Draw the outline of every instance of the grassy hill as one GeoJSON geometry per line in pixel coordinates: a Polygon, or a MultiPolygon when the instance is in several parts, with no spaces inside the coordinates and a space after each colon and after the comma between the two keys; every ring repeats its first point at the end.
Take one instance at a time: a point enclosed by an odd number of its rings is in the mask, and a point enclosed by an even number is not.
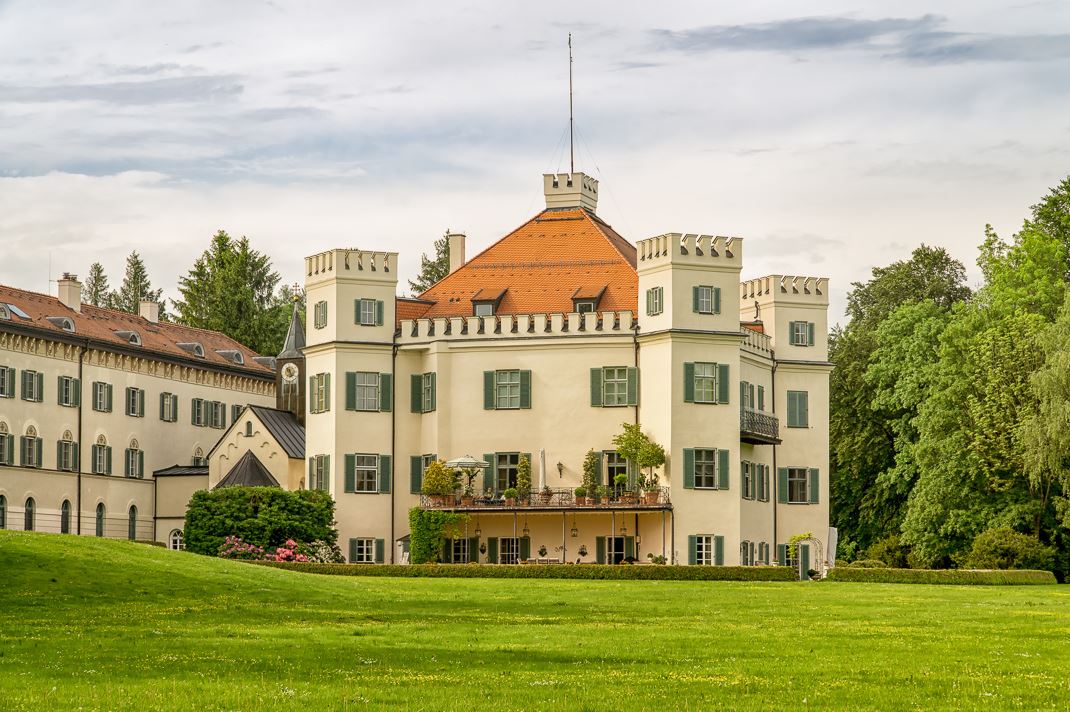
{"type": "Polygon", "coordinates": [[[416,709],[649,708],[732,709],[817,708],[886,709],[1062,708],[1070,697],[1070,586],[971,587],[780,583],[413,579],[321,577],[205,558],[121,541],[0,531],[0,708],[8,710],[75,709],[345,709],[396,705],[416,709]]]}

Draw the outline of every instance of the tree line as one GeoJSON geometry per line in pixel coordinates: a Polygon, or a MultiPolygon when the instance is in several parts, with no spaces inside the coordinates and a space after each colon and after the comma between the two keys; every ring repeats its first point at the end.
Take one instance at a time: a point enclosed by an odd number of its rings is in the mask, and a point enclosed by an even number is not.
{"type": "Polygon", "coordinates": [[[295,303],[304,317],[304,290],[279,285],[281,275],[273,268],[270,258],[251,247],[246,237],[234,239],[221,229],[212,238],[210,244],[185,275],[179,278],[179,299],[170,301],[170,309],[162,298],[162,289],[153,289],[146,266],[136,250],[127,257],[123,280],[119,288],[113,290],[100,262],[92,264],[82,289],[82,303],[135,314],[139,312],[139,301],[148,300],[160,303],[160,318],[194,327],[222,332],[260,354],[271,355],[281,351],[295,303]]]}
{"type": "Polygon", "coordinates": [[[890,565],[922,567],[983,566],[995,560],[1049,567],[1063,578],[1070,569],[1070,300],[1066,287],[1070,276],[1070,177],[1034,205],[1020,230],[1006,241],[987,225],[978,260],[984,281],[975,289],[967,287],[965,268],[942,249],[921,245],[905,260],[873,270],[871,280],[852,284],[847,306],[848,323],[830,334],[830,359],[835,365],[830,384],[831,505],[833,525],[839,528],[841,557],[879,559],[890,565]]]}

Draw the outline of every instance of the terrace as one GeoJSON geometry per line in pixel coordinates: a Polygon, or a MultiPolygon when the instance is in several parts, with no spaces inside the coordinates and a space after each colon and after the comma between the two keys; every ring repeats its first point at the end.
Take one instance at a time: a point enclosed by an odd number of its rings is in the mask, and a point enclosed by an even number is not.
{"type": "Polygon", "coordinates": [[[467,496],[457,493],[449,495],[420,495],[420,506],[426,509],[437,509],[459,511],[556,511],[575,510],[596,512],[614,510],[643,511],[672,510],[669,488],[661,486],[655,491],[640,493],[611,490],[607,496],[577,498],[572,488],[545,488],[532,492],[529,498],[506,499],[502,493],[485,496],[467,496]]]}

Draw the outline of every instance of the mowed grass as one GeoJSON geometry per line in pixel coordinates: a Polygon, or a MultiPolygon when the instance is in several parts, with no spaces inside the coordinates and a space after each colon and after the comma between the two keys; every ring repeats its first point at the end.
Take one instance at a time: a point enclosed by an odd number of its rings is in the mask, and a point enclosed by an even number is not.
{"type": "Polygon", "coordinates": [[[0,709],[198,710],[267,709],[326,710],[398,706],[413,709],[1066,709],[1070,701],[1070,586],[972,587],[857,584],[421,579],[326,577],[234,563],[130,543],[55,535],[0,532],[0,709]]]}

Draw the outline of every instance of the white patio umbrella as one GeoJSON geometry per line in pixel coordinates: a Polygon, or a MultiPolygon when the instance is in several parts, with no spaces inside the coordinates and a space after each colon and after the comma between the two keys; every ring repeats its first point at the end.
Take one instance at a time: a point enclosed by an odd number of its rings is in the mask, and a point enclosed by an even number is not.
{"type": "Polygon", "coordinates": [[[462,457],[450,460],[445,463],[446,467],[454,469],[482,469],[490,466],[490,463],[479,460],[470,455],[466,455],[462,457]]]}

